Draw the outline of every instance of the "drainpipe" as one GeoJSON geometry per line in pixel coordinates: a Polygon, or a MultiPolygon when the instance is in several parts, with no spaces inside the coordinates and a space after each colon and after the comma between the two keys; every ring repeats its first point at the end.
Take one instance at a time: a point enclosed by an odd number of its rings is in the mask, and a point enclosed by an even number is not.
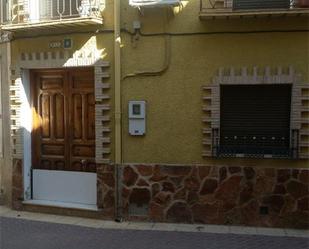
{"type": "Polygon", "coordinates": [[[115,83],[115,94],[114,98],[115,102],[115,169],[116,177],[115,175],[116,183],[116,190],[115,192],[116,196],[115,201],[116,199],[115,208],[116,220],[120,221],[122,220],[121,203],[121,196],[120,192],[121,188],[121,171],[120,169],[122,161],[122,153],[121,148],[122,150],[121,123],[121,40],[120,17],[120,0],[114,0],[114,61],[115,83]]]}

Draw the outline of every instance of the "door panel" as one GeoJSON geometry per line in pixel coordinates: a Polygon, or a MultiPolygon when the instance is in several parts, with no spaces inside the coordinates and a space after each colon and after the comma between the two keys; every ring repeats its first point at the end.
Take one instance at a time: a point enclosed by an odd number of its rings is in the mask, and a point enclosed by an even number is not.
{"type": "Polygon", "coordinates": [[[87,116],[88,114],[87,125],[87,134],[86,132],[87,139],[95,140],[95,103],[95,97],[93,93],[87,95],[87,105],[86,105],[88,109],[86,110],[87,116]]]}
{"type": "Polygon", "coordinates": [[[39,71],[31,72],[31,92],[34,115],[32,137],[32,154],[33,168],[37,169],[64,170],[66,167],[66,158],[68,154],[68,150],[66,145],[65,122],[65,118],[67,114],[65,98],[64,99],[65,91],[64,85],[65,87],[66,76],[64,72],[54,70],[49,71],[39,71]]]}
{"type": "Polygon", "coordinates": [[[94,74],[92,69],[85,69],[55,70],[37,70],[31,71],[31,83],[32,87],[31,92],[32,103],[34,114],[32,137],[33,168],[38,169],[78,171],[96,172],[95,159],[95,116],[94,112],[95,108],[94,93],[94,74]]]}
{"type": "Polygon", "coordinates": [[[50,130],[51,126],[50,117],[51,106],[50,99],[51,96],[48,94],[41,94],[40,97],[40,103],[39,101],[40,108],[39,115],[40,115],[42,119],[42,123],[41,130],[42,138],[50,138],[51,140],[51,134],[50,130]]]}
{"type": "Polygon", "coordinates": [[[94,88],[94,76],[93,71],[87,70],[73,70],[70,76],[70,98],[72,101],[70,114],[71,116],[70,121],[72,124],[73,129],[71,129],[72,135],[71,133],[70,155],[71,167],[90,172],[95,168],[95,117],[94,119],[95,111],[94,88]]]}
{"type": "Polygon", "coordinates": [[[73,95],[72,96],[72,104],[73,108],[72,112],[73,118],[73,138],[76,139],[82,139],[82,122],[81,122],[83,118],[82,111],[82,96],[79,94],[75,94],[73,95]]]}
{"type": "Polygon", "coordinates": [[[59,139],[64,140],[65,138],[65,125],[64,127],[65,121],[65,115],[64,117],[65,110],[65,106],[64,104],[65,100],[64,95],[59,93],[60,94],[55,94],[54,99],[55,114],[54,117],[55,128],[54,132],[55,138],[59,140],[59,139]]]}

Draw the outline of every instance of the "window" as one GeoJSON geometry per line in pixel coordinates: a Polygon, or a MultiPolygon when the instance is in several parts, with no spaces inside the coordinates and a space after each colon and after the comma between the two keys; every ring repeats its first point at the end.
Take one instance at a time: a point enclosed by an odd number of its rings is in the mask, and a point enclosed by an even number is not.
{"type": "Polygon", "coordinates": [[[268,1],[260,0],[234,0],[233,3],[233,9],[236,10],[243,10],[258,9],[256,10],[265,9],[289,9],[291,5],[292,2],[289,0],[266,0],[268,1]]]}
{"type": "Polygon", "coordinates": [[[219,68],[217,75],[214,76],[211,83],[202,87],[203,95],[203,116],[202,120],[203,124],[203,138],[202,142],[203,146],[202,156],[206,158],[209,157],[227,156],[238,157],[274,157],[300,159],[307,159],[309,156],[308,150],[309,146],[307,139],[308,129],[308,118],[305,116],[308,111],[308,98],[309,84],[304,83],[301,74],[296,72],[292,66],[285,68],[279,67],[272,69],[270,67],[260,68],[256,67],[250,68],[244,67],[240,70],[233,67],[227,68],[219,68]]]}
{"type": "Polygon", "coordinates": [[[269,84],[265,85],[259,84],[254,85],[220,85],[220,117],[219,146],[217,152],[220,156],[233,156],[242,155],[249,156],[270,155],[278,157],[287,157],[291,156],[290,139],[290,123],[291,101],[291,84],[285,84],[275,85],[269,84]]]}

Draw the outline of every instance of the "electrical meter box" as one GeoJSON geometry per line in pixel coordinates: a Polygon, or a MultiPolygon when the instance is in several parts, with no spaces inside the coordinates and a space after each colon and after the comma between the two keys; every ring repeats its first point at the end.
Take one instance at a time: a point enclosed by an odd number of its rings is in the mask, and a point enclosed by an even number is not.
{"type": "Polygon", "coordinates": [[[144,101],[129,101],[129,134],[133,136],[140,136],[145,135],[146,129],[146,102],[144,101]]]}

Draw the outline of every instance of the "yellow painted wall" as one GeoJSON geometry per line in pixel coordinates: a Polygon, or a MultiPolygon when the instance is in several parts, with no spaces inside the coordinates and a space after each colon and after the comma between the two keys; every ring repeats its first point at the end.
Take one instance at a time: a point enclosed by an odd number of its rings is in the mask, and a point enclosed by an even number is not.
{"type": "MultiPolygon", "coordinates": [[[[202,159],[202,153],[203,148],[202,143],[202,92],[201,87],[210,83],[212,78],[220,67],[232,67],[273,66],[271,67],[293,65],[297,72],[303,75],[305,83],[309,83],[308,68],[309,63],[308,32],[293,32],[240,34],[182,35],[170,36],[170,65],[168,70],[161,76],[125,78],[122,82],[123,163],[132,163],[206,164],[247,165],[286,167],[309,167],[306,161],[277,160],[265,159],[258,160],[236,159],[202,159]],[[133,137],[128,134],[128,100],[147,100],[147,134],[143,137],[133,137]]],[[[142,24],[142,32],[147,34],[164,32],[179,33],[253,31],[288,30],[300,30],[307,29],[308,19],[292,17],[201,21],[198,16],[199,10],[199,0],[184,1],[184,8],[166,9],[146,9],[141,12],[137,9],[128,6],[128,0],[122,0],[121,15],[121,28],[132,31],[133,21],[140,20],[142,24]]],[[[122,76],[139,71],[154,71],[162,69],[165,59],[167,36],[141,36],[133,37],[126,32],[122,32],[122,76]]],[[[110,74],[112,76],[109,81],[113,86],[114,38],[112,33],[99,34],[93,33],[49,36],[26,39],[19,38],[12,43],[12,52],[13,66],[22,52],[49,51],[48,42],[66,37],[72,38],[74,46],[73,51],[80,49],[93,35],[97,38],[97,49],[104,49],[104,59],[111,62],[110,74]]],[[[104,25],[98,29],[113,30],[113,0],[107,0],[104,14],[104,25]]],[[[112,161],[114,152],[113,131],[111,135],[112,161]]],[[[114,96],[113,87],[109,93],[114,96]]],[[[111,127],[115,124],[112,117],[111,127]]],[[[115,102],[111,99],[112,108],[115,102]]],[[[75,32],[86,30],[81,28],[75,32]]],[[[112,111],[109,116],[114,117],[112,111]]]]}
{"type": "MultiPolygon", "coordinates": [[[[202,147],[202,86],[211,83],[211,79],[220,67],[232,67],[239,68],[245,66],[249,67],[258,66],[262,68],[268,66],[275,67],[280,66],[287,67],[291,65],[303,76],[304,82],[309,83],[308,71],[309,59],[309,47],[308,33],[303,32],[291,33],[270,33],[242,34],[223,34],[180,36],[171,36],[171,62],[168,70],[163,76],[126,78],[122,83],[123,89],[123,155],[125,163],[142,163],[201,164],[250,165],[288,167],[308,167],[308,162],[304,161],[253,159],[202,159],[202,147]],[[133,137],[128,134],[128,100],[147,100],[147,134],[143,137],[133,137]]],[[[161,9],[147,9],[141,14],[138,10],[124,6],[122,10],[124,28],[131,28],[133,20],[140,20],[142,25],[142,32],[148,34],[162,32],[178,33],[217,32],[272,30],[296,30],[307,29],[307,18],[267,18],[235,20],[215,20],[203,21],[199,20],[199,1],[187,1],[188,3],[179,13],[173,14],[171,10],[161,9]]],[[[137,71],[158,70],[163,67],[165,55],[165,42],[166,36],[144,37],[137,37],[132,43],[132,37],[123,34],[123,76],[137,71]]]]}

